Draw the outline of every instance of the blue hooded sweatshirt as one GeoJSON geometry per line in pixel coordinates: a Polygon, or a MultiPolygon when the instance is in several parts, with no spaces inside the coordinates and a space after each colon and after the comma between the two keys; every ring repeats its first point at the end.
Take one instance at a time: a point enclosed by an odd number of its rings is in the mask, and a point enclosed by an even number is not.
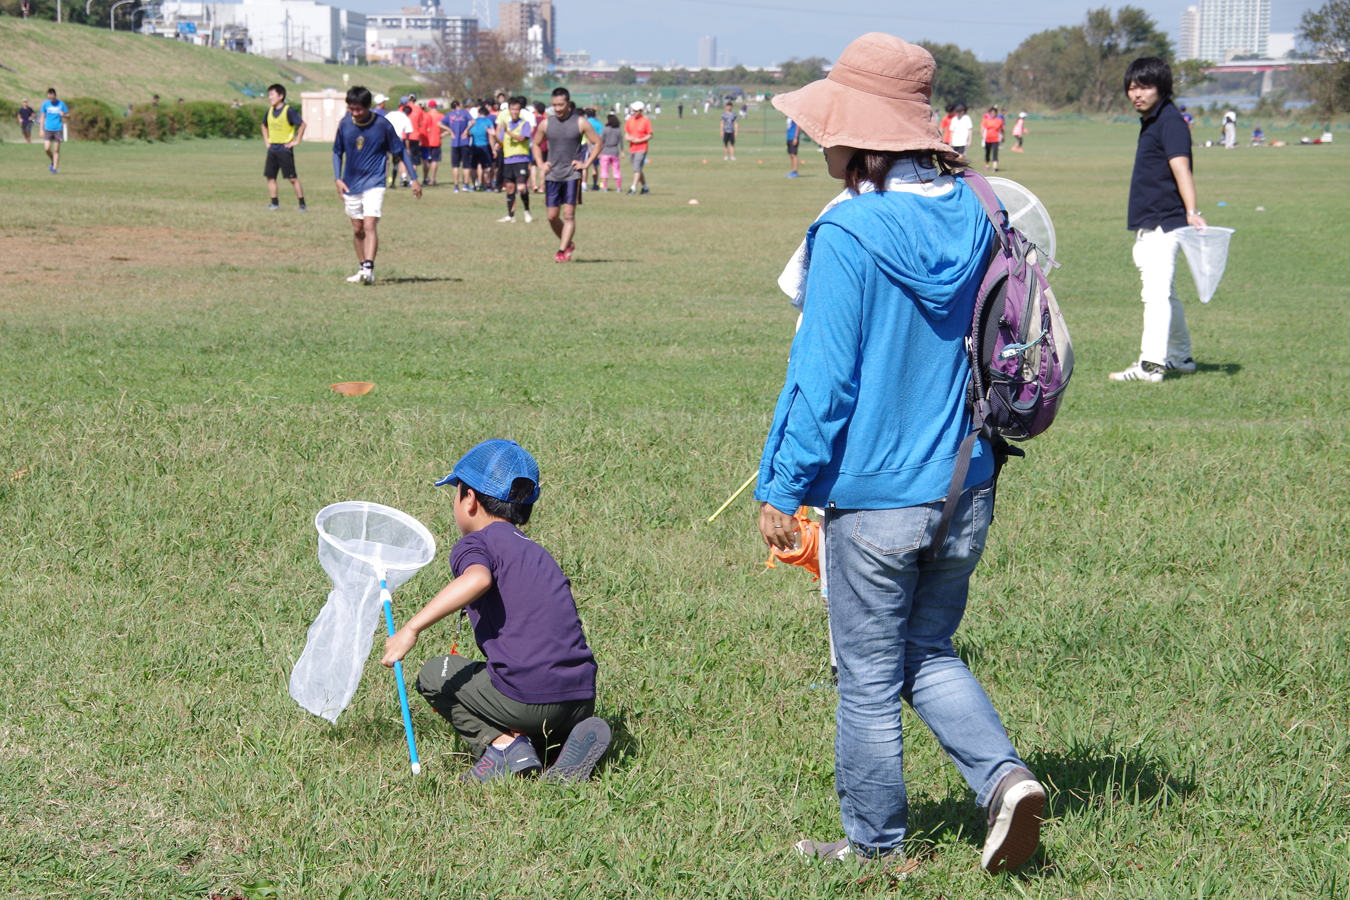
{"type": "MultiPolygon", "coordinates": [[[[893,509],[938,502],[946,497],[961,442],[972,428],[964,400],[970,371],[964,348],[978,290],[985,273],[994,232],[976,195],[958,178],[954,189],[935,197],[900,191],[865,193],[830,210],[807,231],[810,260],[802,322],[794,340],[786,378],[762,456],[755,497],[790,515],[801,505],[847,509],[893,509]]],[[[985,440],[977,442],[965,486],[977,485],[993,475],[992,451],[985,440]]]]}

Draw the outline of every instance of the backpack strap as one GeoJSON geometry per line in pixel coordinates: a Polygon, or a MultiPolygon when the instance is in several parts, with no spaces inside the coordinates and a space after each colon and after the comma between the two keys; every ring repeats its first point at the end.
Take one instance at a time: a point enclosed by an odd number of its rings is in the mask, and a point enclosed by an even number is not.
{"type": "Polygon", "coordinates": [[[923,561],[930,562],[934,561],[945,542],[961,495],[964,491],[964,484],[969,468],[975,443],[984,429],[982,427],[969,433],[961,444],[948,493],[944,503],[939,522],[930,545],[920,556],[923,561]]]}
{"type": "Polygon", "coordinates": [[[976,195],[1000,239],[1000,243],[1006,243],[1005,231],[1010,227],[1010,222],[1007,212],[1002,207],[990,184],[981,174],[970,169],[966,169],[956,174],[963,179],[976,195]]]}

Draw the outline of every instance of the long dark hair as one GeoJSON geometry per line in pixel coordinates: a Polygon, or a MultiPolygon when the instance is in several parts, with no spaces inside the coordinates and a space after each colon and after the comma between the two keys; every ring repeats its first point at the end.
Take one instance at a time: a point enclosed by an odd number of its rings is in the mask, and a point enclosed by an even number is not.
{"type": "Polygon", "coordinates": [[[621,127],[616,114],[610,113],[607,118],[606,124],[608,127],[617,128],[621,127]]]}
{"type": "Polygon", "coordinates": [[[886,175],[897,161],[907,158],[914,158],[922,165],[935,166],[943,176],[952,174],[953,169],[943,158],[930,151],[882,151],[859,149],[847,163],[844,180],[846,187],[854,191],[859,191],[861,185],[870,183],[877,192],[884,192],[886,175]]]}

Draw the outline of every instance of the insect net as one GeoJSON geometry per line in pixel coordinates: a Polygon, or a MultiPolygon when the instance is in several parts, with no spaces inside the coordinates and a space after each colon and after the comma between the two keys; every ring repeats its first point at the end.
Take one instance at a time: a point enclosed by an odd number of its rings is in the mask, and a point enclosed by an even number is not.
{"type": "Polygon", "coordinates": [[[381,615],[380,581],[383,576],[391,593],[435,558],[436,543],[430,531],[415,519],[398,510],[375,503],[353,501],[333,504],[322,509],[315,517],[320,564],[333,581],[333,590],[308,632],[306,646],[292,672],[288,692],[304,709],[335,723],[357,690],[381,615]]]}

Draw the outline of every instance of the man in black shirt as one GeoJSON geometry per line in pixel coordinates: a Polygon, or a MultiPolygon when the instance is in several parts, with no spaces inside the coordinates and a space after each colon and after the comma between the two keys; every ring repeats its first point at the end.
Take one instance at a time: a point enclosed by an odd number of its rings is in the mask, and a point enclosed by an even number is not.
{"type": "Polygon", "coordinates": [[[1199,212],[1191,165],[1191,130],[1171,99],[1172,75],[1166,62],[1154,56],[1132,61],[1124,77],[1124,90],[1142,119],[1129,198],[1128,227],[1137,233],[1132,257],[1141,274],[1144,321],[1140,358],[1123,371],[1110,373],[1110,381],[1161,382],[1167,371],[1189,374],[1196,371],[1182,305],[1172,288],[1179,245],[1175,230],[1189,224],[1202,231],[1207,224],[1199,212]]]}

